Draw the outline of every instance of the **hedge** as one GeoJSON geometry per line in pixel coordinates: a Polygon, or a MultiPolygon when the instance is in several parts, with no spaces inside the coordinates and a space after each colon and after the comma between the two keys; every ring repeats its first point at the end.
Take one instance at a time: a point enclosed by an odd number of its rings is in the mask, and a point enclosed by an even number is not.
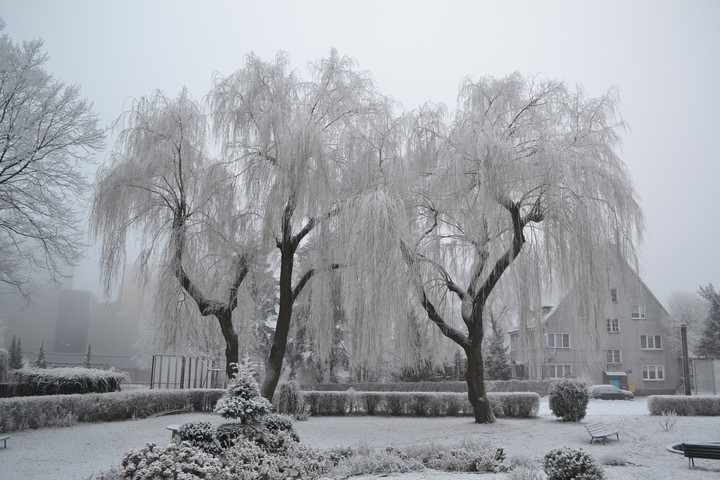
{"type": "Polygon", "coordinates": [[[190,411],[211,412],[216,402],[224,390],[220,389],[192,389],[188,390],[145,390],[99,394],[83,394],[30,397],[20,397],[0,399],[0,433],[19,430],[71,425],[77,422],[104,422],[148,417],[157,414],[179,411],[190,411]]]}
{"type": "MultiPolygon", "coordinates": [[[[467,383],[463,381],[437,382],[424,381],[424,382],[365,383],[330,383],[302,385],[302,389],[308,391],[344,391],[351,388],[357,391],[371,392],[371,391],[394,392],[467,392],[467,383]]],[[[542,396],[547,395],[551,384],[556,380],[499,380],[495,381],[484,381],[487,392],[535,392],[542,396]]]]}
{"type": "MultiPolygon", "coordinates": [[[[404,416],[473,416],[473,411],[466,394],[453,392],[364,392],[351,390],[343,391],[303,391],[303,399],[311,415],[344,415],[348,414],[404,416]]],[[[537,416],[539,408],[539,394],[532,392],[517,392],[513,393],[489,393],[488,397],[496,417],[508,417],[525,418],[537,416]]]]}
{"type": "Polygon", "coordinates": [[[53,368],[47,369],[28,368],[19,370],[14,373],[17,384],[16,395],[21,396],[54,395],[67,394],[120,392],[120,385],[128,380],[128,375],[124,372],[113,370],[92,369],[84,368],[53,368]]]}
{"type": "Polygon", "coordinates": [[[659,415],[672,412],[680,416],[720,416],[720,396],[705,395],[701,396],[659,395],[654,395],[649,397],[647,405],[651,415],[659,415]]]}

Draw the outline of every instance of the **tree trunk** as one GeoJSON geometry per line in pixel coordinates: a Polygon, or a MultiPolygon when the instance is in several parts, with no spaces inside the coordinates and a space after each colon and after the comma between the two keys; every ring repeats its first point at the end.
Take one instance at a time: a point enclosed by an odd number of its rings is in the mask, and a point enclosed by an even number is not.
{"type": "Polygon", "coordinates": [[[219,323],[226,345],[225,353],[226,361],[226,375],[228,380],[235,376],[235,369],[230,365],[239,363],[239,341],[238,336],[235,331],[232,324],[232,311],[228,311],[227,309],[223,309],[215,315],[219,323]]]}
{"type": "Polygon", "coordinates": [[[484,370],[482,358],[481,342],[475,341],[470,344],[465,350],[468,361],[468,368],[465,376],[468,388],[468,397],[473,409],[475,421],[477,423],[495,423],[495,416],[486,394],[484,382],[484,370]]]}
{"type": "Polygon", "coordinates": [[[280,292],[278,317],[268,360],[264,379],[261,389],[261,395],[271,402],[280,377],[286,349],[292,314],[293,304],[292,272],[294,265],[294,249],[286,246],[281,250],[281,263],[279,288],[280,292]]]}

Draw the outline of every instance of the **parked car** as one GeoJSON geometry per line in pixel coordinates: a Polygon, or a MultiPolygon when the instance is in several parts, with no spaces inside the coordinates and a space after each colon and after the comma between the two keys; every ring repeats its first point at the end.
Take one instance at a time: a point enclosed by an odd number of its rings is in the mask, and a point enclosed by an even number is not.
{"type": "Polygon", "coordinates": [[[617,399],[630,400],[634,399],[634,394],[629,391],[620,389],[612,385],[606,384],[602,385],[594,385],[590,387],[590,397],[598,399],[617,399]]]}

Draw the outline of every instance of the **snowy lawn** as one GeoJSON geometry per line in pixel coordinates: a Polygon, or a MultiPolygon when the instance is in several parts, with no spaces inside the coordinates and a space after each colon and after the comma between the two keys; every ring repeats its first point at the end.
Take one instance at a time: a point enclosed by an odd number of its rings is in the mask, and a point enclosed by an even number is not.
{"type": "MultiPolygon", "coordinates": [[[[548,450],[565,446],[585,449],[601,462],[606,458],[625,459],[627,466],[604,466],[608,479],[720,479],[720,460],[696,459],[696,470],[687,470],[687,458],[665,451],[666,446],[684,441],[720,441],[720,417],[677,417],[675,427],[667,433],[660,424],[660,418],[647,415],[646,399],[640,398],[630,401],[591,400],[586,418],[579,424],[558,422],[549,412],[546,398],[542,398],[539,418],[532,419],[501,419],[491,425],[476,425],[467,417],[442,418],[376,417],[312,417],[306,422],[296,422],[295,427],[304,443],[319,448],[347,447],[363,442],[372,446],[413,444],[419,442],[455,443],[466,437],[479,437],[504,449],[508,457],[529,457],[539,461],[548,450]],[[614,440],[605,445],[589,443],[590,438],[583,425],[597,422],[610,424],[620,429],[620,441],[614,440]]],[[[207,420],[217,424],[224,423],[218,415],[194,413],[140,420],[95,424],[79,424],[73,427],[12,432],[7,449],[0,449],[0,480],[88,479],[94,474],[119,464],[124,454],[131,449],[143,447],[148,441],[163,445],[170,441],[170,432],[164,427],[192,420],[207,420]]],[[[478,474],[455,474],[428,471],[419,473],[385,476],[404,480],[435,479],[465,480],[478,478],[478,474]]],[[[506,474],[484,474],[481,478],[489,480],[508,478],[506,474]]],[[[381,478],[366,476],[357,479],[381,478]]]]}

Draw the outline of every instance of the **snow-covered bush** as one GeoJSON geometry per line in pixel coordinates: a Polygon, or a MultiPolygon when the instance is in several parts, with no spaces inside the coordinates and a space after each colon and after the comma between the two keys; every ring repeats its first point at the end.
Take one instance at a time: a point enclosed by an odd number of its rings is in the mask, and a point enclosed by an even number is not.
{"type": "Polygon", "coordinates": [[[147,417],[158,413],[174,411],[211,411],[223,390],[191,389],[189,390],[144,390],[99,394],[65,395],[30,397],[0,398],[0,433],[11,431],[66,425],[74,421],[83,422],[103,422],[147,417]]]}
{"type": "Polygon", "coordinates": [[[201,449],[207,453],[216,456],[222,452],[222,448],[216,436],[216,428],[209,422],[187,422],[179,426],[177,433],[178,443],[186,441],[193,446],[201,449]]]}
{"type": "Polygon", "coordinates": [[[394,473],[404,473],[414,471],[419,471],[425,468],[419,460],[408,456],[402,452],[389,448],[374,449],[364,444],[353,450],[352,454],[341,459],[333,471],[336,476],[340,475],[343,478],[347,478],[357,475],[384,475],[394,473]]]}
{"type": "Polygon", "coordinates": [[[300,478],[305,479],[318,478],[327,474],[333,466],[332,460],[321,452],[304,446],[294,441],[288,441],[283,451],[272,453],[253,442],[241,438],[224,456],[226,467],[232,479],[243,480],[280,480],[300,478]]]}
{"type": "Polygon", "coordinates": [[[541,469],[534,467],[520,466],[509,471],[507,477],[508,480],[546,480],[546,476],[541,469]]]}
{"type": "Polygon", "coordinates": [[[20,396],[54,395],[65,394],[103,393],[120,391],[121,384],[128,381],[128,375],[124,372],[113,370],[78,368],[55,368],[51,369],[41,368],[26,368],[15,371],[15,377],[18,384],[17,391],[20,396]]]}
{"type": "Polygon", "coordinates": [[[549,406],[553,414],[564,421],[570,421],[577,422],[581,420],[585,417],[589,400],[589,391],[586,383],[575,379],[566,378],[558,381],[551,386],[549,394],[549,406]]]}
{"type": "Polygon", "coordinates": [[[162,479],[177,480],[217,479],[226,471],[220,460],[195,447],[186,442],[179,444],[171,444],[165,447],[161,447],[151,443],[147,444],[143,449],[132,451],[125,456],[122,462],[123,472],[123,478],[130,480],[158,480],[162,479]]]}
{"type": "MultiPolygon", "coordinates": [[[[351,388],[358,392],[444,392],[467,393],[467,383],[463,381],[422,381],[418,382],[368,383],[364,382],[350,383],[325,383],[303,386],[302,390],[323,391],[344,391],[351,388]]],[[[541,396],[546,396],[554,380],[489,380],[485,382],[487,392],[524,392],[537,393],[541,396]]]]}
{"type": "Polygon", "coordinates": [[[666,412],[674,411],[677,416],[720,416],[720,396],[707,395],[689,396],[654,395],[649,397],[647,404],[650,415],[662,415],[666,412]]]}
{"type": "Polygon", "coordinates": [[[305,416],[305,404],[303,398],[303,394],[297,382],[293,381],[289,381],[280,385],[278,391],[275,395],[273,401],[275,408],[278,413],[292,415],[296,418],[305,416]]]}
{"type": "Polygon", "coordinates": [[[293,426],[293,419],[290,415],[276,414],[269,414],[263,418],[263,424],[266,430],[273,433],[282,432],[286,432],[295,438],[296,442],[300,440],[293,426]]]}
{"type": "Polygon", "coordinates": [[[603,480],[605,477],[602,468],[595,460],[592,456],[582,450],[576,450],[564,447],[548,452],[544,458],[544,468],[549,480],[603,480]]]}
{"type": "Polygon", "coordinates": [[[236,371],[235,377],[231,379],[225,391],[216,404],[214,412],[225,418],[234,419],[246,424],[256,423],[265,415],[271,411],[272,405],[260,394],[259,387],[254,377],[254,371],[247,357],[239,364],[233,364],[236,371]]]}
{"type": "Polygon", "coordinates": [[[244,439],[249,441],[253,441],[262,434],[262,426],[258,424],[247,425],[235,422],[231,422],[217,426],[216,437],[222,447],[226,449],[232,447],[235,442],[239,439],[244,439]]]}
{"type": "Polygon", "coordinates": [[[504,462],[505,458],[502,448],[498,448],[486,441],[467,438],[456,444],[445,445],[432,442],[413,445],[404,448],[402,452],[409,457],[420,460],[425,467],[437,470],[451,472],[498,472],[507,470],[507,466],[504,462]]]}

